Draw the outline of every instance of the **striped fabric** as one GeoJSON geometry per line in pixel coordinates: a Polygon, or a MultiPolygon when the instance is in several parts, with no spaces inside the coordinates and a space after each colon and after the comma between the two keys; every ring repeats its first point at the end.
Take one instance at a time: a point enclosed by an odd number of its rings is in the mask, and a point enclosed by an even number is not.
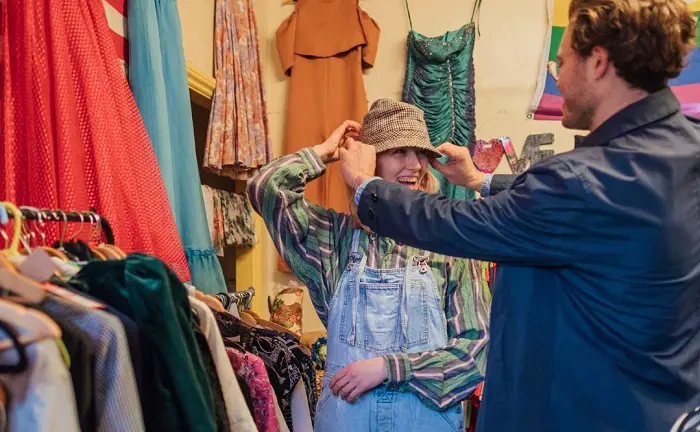
{"type": "MultiPolygon", "coordinates": [[[[552,77],[547,72],[546,65],[547,61],[556,61],[557,52],[565,29],[568,23],[568,9],[571,0],[547,0],[549,21],[551,24],[545,46],[538,83],[529,112],[531,117],[538,120],[559,120],[562,116],[562,97],[552,77]]],[[[688,115],[700,117],[700,53],[698,46],[692,50],[688,65],[681,75],[668,83],[681,104],[683,112],[688,115]]],[[[700,13],[700,0],[685,0],[696,18],[700,13]]],[[[700,40],[700,33],[697,34],[696,45],[700,40]]]]}
{"type": "MultiPolygon", "coordinates": [[[[448,345],[438,350],[416,354],[395,354],[387,356],[390,388],[414,392],[427,404],[435,408],[447,408],[466,398],[482,380],[487,350],[490,293],[479,262],[447,257],[399,244],[388,238],[373,236],[361,230],[360,247],[367,256],[367,266],[383,269],[404,267],[407,258],[413,255],[429,255],[432,272],[441,291],[447,321],[448,345]]],[[[263,218],[277,249],[294,274],[307,285],[313,303],[321,321],[327,323],[329,306],[351,251],[352,235],[351,216],[324,209],[305,200],[303,194],[306,184],[322,175],[326,167],[313,150],[306,149],[271,162],[249,183],[248,192],[251,205],[263,218]]]]}
{"type": "Polygon", "coordinates": [[[128,46],[127,23],[127,0],[103,0],[103,3],[108,23],[111,30],[114,43],[118,55],[126,74],[129,53],[128,46]]]}

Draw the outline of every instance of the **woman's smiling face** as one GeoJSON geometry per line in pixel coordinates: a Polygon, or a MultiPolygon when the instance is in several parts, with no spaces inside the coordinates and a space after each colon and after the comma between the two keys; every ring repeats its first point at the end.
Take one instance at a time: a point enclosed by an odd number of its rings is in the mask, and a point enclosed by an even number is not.
{"type": "Polygon", "coordinates": [[[407,147],[385,151],[377,155],[376,164],[376,175],[387,181],[399,183],[413,190],[421,190],[423,185],[425,176],[427,175],[429,158],[424,150],[407,147]]]}

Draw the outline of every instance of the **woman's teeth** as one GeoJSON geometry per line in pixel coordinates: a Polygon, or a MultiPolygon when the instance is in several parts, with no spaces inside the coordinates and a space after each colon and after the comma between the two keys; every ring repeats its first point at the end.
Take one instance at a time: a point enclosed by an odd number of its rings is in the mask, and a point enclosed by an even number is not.
{"type": "Polygon", "coordinates": [[[400,178],[399,177],[398,182],[402,184],[411,186],[416,184],[418,179],[416,178],[400,178]]]}

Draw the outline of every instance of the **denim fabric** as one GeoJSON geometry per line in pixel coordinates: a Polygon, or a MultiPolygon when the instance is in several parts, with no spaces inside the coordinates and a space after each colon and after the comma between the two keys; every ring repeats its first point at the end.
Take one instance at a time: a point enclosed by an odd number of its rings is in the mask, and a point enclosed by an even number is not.
{"type": "Polygon", "coordinates": [[[417,353],[439,348],[447,344],[446,322],[436,282],[427,265],[427,257],[413,256],[405,268],[381,270],[367,267],[367,257],[358,249],[359,229],[353,234],[353,244],[350,259],[340,280],[337,292],[330,304],[326,368],[321,395],[317,406],[315,432],[367,432],[455,431],[462,430],[461,407],[457,406],[443,412],[435,410],[422,403],[416,394],[391,390],[382,385],[367,393],[351,404],[333,396],[329,389],[330,381],[336,372],[351,363],[392,353],[417,353]]]}

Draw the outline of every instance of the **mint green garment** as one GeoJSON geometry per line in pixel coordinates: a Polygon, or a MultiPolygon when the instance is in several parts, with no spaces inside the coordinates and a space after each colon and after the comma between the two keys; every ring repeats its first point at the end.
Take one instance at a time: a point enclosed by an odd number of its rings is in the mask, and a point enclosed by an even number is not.
{"type": "MultiPolygon", "coordinates": [[[[458,145],[469,147],[472,152],[475,139],[475,102],[473,54],[475,39],[475,30],[474,17],[478,12],[481,0],[476,0],[471,22],[457,30],[447,32],[438,37],[427,37],[414,30],[407,0],[406,6],[411,27],[407,42],[407,62],[405,80],[402,97],[403,101],[415,105],[423,110],[432,144],[436,146],[448,142],[458,145]]],[[[438,171],[432,170],[440,182],[441,192],[449,198],[458,199],[472,199],[476,196],[473,191],[463,187],[450,184],[438,171]]]]}

